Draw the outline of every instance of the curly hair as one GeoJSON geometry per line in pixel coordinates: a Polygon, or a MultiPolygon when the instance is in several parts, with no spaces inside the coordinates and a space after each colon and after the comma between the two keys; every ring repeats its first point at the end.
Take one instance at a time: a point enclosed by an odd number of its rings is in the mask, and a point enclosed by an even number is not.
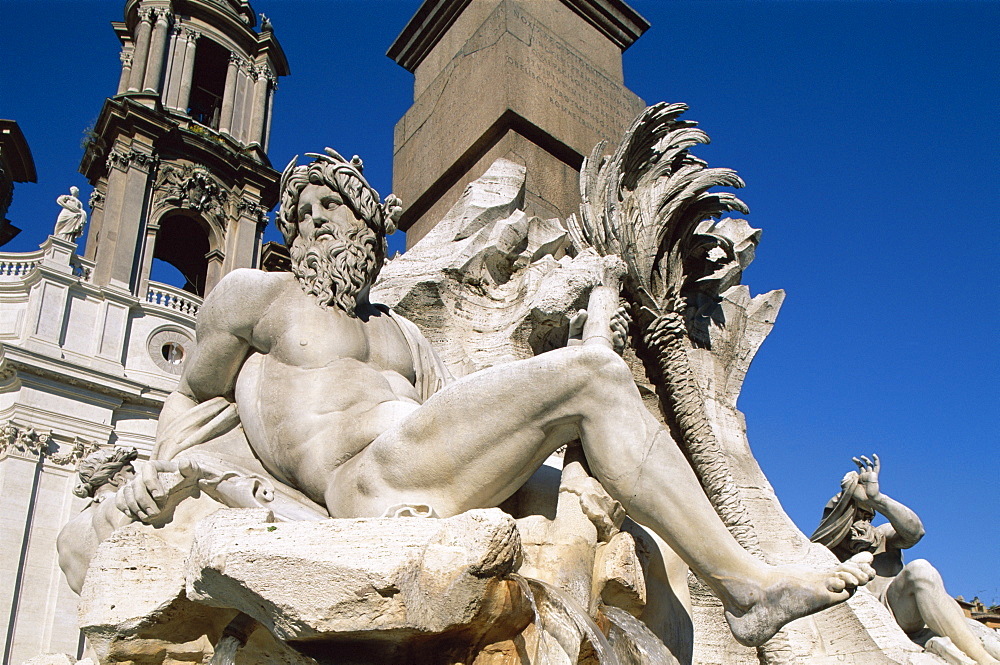
{"type": "Polygon", "coordinates": [[[110,450],[106,449],[94,452],[78,463],[77,470],[80,481],[74,488],[73,493],[77,496],[83,498],[93,497],[97,489],[106,484],[118,473],[123,469],[130,466],[133,461],[139,456],[136,448],[118,448],[110,450]]]}
{"type": "Polygon", "coordinates": [[[306,153],[315,160],[308,165],[296,166],[297,158],[292,159],[281,176],[281,206],[275,221],[289,249],[294,273],[306,293],[316,296],[324,308],[334,303],[350,316],[355,316],[356,297],[365,286],[374,282],[386,258],[386,235],[395,231],[395,222],[402,209],[398,198],[390,194],[383,205],[377,191],[369,185],[362,174],[363,164],[356,155],[349,162],[333,149],[325,148],[325,154],[306,153]],[[305,187],[311,184],[323,185],[340,194],[345,204],[366,226],[356,230],[336,234],[332,241],[320,242],[307,246],[299,242],[299,222],[298,199],[305,187]]]}
{"type": "Polygon", "coordinates": [[[356,154],[349,162],[333,149],[327,147],[324,154],[306,153],[306,157],[314,157],[314,162],[297,167],[298,156],[292,159],[283,172],[280,185],[281,193],[281,205],[276,218],[276,225],[283,235],[286,246],[290,247],[298,232],[298,197],[308,184],[324,185],[339,193],[348,207],[374,232],[383,237],[381,251],[382,259],[385,254],[384,236],[392,234],[396,229],[395,222],[402,208],[398,198],[390,194],[383,205],[377,191],[371,187],[362,174],[364,164],[356,154]]]}

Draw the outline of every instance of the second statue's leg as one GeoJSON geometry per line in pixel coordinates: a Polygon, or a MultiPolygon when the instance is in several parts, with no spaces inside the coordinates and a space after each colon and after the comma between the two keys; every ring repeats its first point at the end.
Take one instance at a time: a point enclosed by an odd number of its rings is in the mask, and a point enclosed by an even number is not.
{"type": "Polygon", "coordinates": [[[980,641],[967,626],[965,616],[957,602],[949,596],[938,571],[926,560],[918,559],[907,564],[886,590],[888,601],[901,628],[907,632],[917,631],[925,625],[937,634],[949,638],[956,646],[980,665],[994,665],[999,662],[987,652],[980,641]]]}

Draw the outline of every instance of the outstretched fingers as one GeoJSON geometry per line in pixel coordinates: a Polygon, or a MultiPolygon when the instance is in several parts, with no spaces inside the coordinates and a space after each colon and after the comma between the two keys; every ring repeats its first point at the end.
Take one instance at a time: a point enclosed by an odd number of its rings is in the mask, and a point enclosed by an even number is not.
{"type": "Polygon", "coordinates": [[[877,473],[880,467],[878,456],[873,454],[874,461],[863,455],[860,457],[853,457],[852,459],[862,473],[864,472],[873,471],[877,473]]]}

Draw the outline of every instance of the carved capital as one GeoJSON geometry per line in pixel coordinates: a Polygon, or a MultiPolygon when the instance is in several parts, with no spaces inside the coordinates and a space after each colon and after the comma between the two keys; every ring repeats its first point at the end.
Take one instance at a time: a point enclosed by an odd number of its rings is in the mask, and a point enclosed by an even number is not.
{"type": "Polygon", "coordinates": [[[244,199],[241,199],[237,204],[237,212],[239,217],[248,219],[253,221],[259,225],[263,224],[266,228],[268,221],[264,207],[257,202],[244,199]]]}
{"type": "Polygon", "coordinates": [[[133,148],[129,154],[129,160],[132,165],[148,173],[153,171],[156,167],[159,161],[157,157],[151,154],[146,153],[133,148]]]}
{"type": "Polygon", "coordinates": [[[88,200],[88,204],[91,209],[99,208],[103,208],[105,200],[105,194],[101,191],[95,188],[91,193],[88,200]]]}
{"type": "Polygon", "coordinates": [[[243,60],[238,54],[231,52],[229,56],[229,66],[241,67],[243,60]]]}
{"type": "Polygon", "coordinates": [[[60,452],[56,454],[50,454],[48,460],[54,464],[61,465],[77,464],[80,460],[97,451],[100,447],[94,442],[76,437],[65,452],[60,452]]]}
{"type": "Polygon", "coordinates": [[[130,47],[125,47],[122,51],[120,55],[120,59],[124,67],[131,67],[133,61],[134,55],[134,49],[130,47]]]}
{"type": "Polygon", "coordinates": [[[151,8],[143,8],[138,11],[138,17],[141,22],[152,23],[154,19],[155,10],[151,8]]]}
{"type": "Polygon", "coordinates": [[[109,153],[107,157],[107,164],[108,168],[116,168],[122,171],[127,171],[129,166],[129,154],[116,148],[109,153]]]}
{"type": "Polygon", "coordinates": [[[200,33],[196,30],[185,26],[183,29],[185,38],[186,38],[188,46],[193,46],[197,40],[200,36],[200,33]]]}
{"type": "Polygon", "coordinates": [[[52,444],[50,432],[37,430],[32,427],[19,424],[9,420],[0,424],[0,455],[18,454],[25,457],[36,459],[48,453],[52,444]]]}
{"type": "Polygon", "coordinates": [[[153,10],[155,17],[157,23],[169,24],[172,17],[172,14],[168,8],[160,7],[153,10]]]}

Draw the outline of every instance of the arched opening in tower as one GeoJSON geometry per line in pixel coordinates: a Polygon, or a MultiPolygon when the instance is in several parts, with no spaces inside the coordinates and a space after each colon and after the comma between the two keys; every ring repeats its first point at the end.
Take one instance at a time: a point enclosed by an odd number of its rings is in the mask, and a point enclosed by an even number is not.
{"type": "Polygon", "coordinates": [[[198,221],[188,216],[176,214],[161,219],[154,249],[151,277],[153,281],[167,283],[199,296],[204,296],[208,264],[207,254],[211,250],[206,232],[198,221]],[[168,264],[173,270],[161,264],[168,264]]]}
{"type": "Polygon", "coordinates": [[[219,126],[227,73],[230,51],[217,43],[205,37],[200,37],[196,51],[188,113],[197,122],[217,130],[219,126]]]}

